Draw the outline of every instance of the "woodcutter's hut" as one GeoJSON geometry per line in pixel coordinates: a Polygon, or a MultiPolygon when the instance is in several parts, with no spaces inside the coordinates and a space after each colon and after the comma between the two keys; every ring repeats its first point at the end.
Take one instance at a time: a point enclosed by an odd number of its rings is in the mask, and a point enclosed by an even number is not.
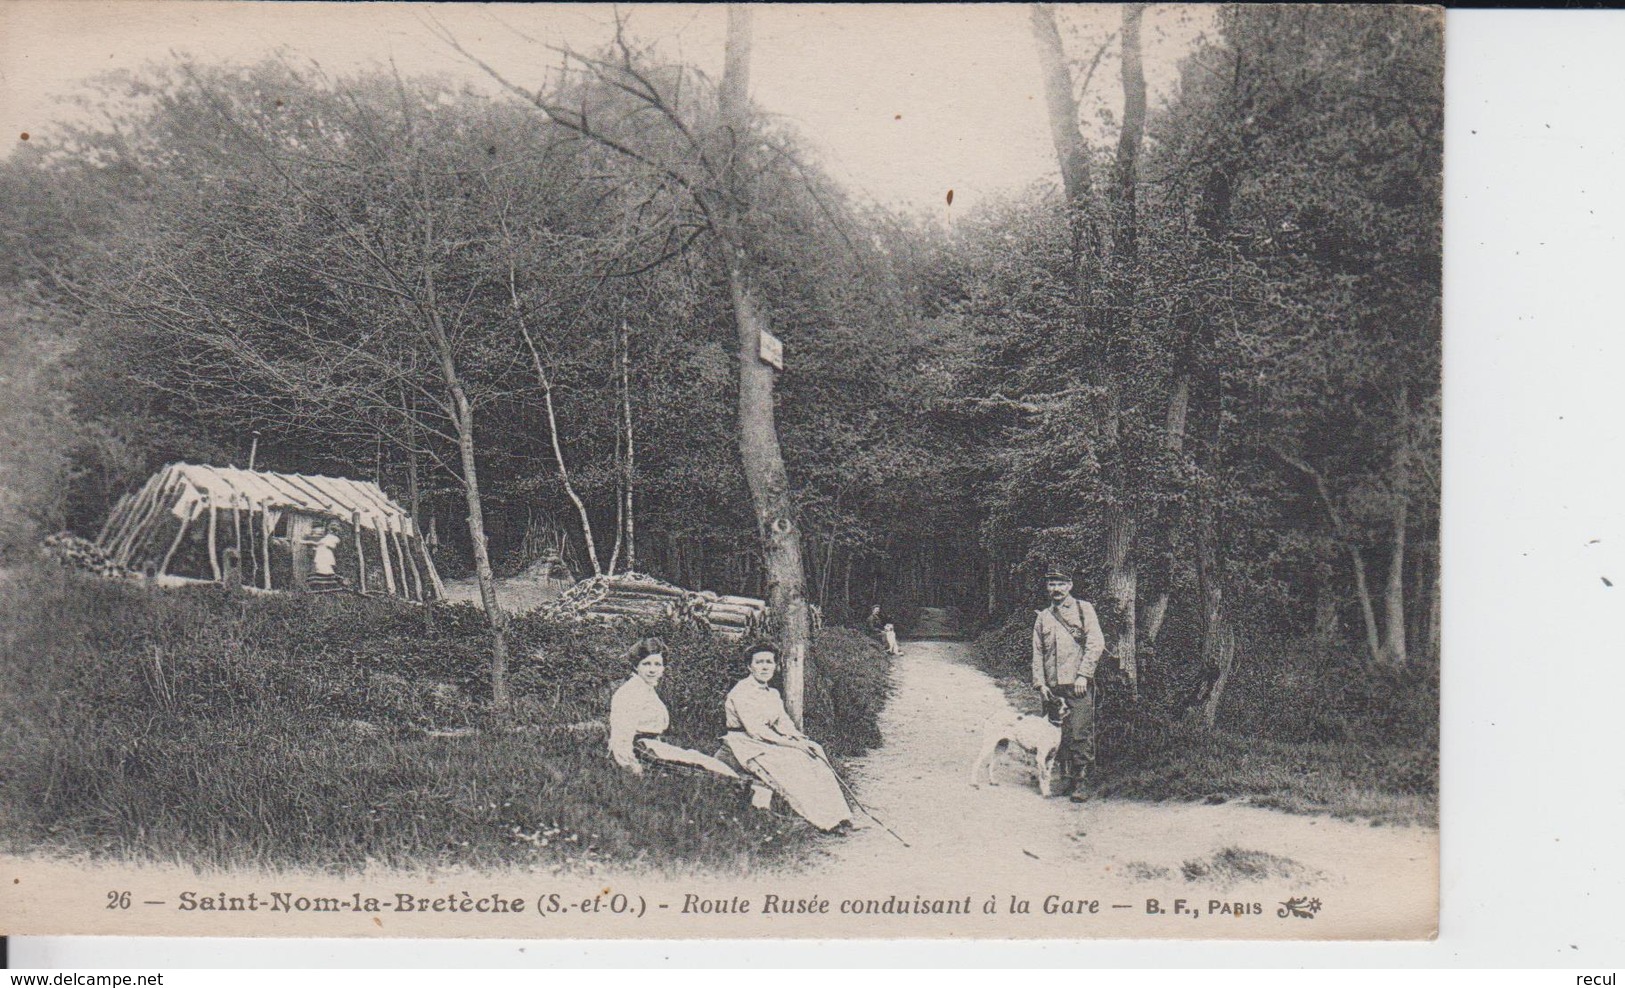
{"type": "Polygon", "coordinates": [[[424,602],[444,597],[444,589],[422,537],[409,514],[373,483],[339,478],[278,473],[177,463],[158,471],[139,491],[124,496],[110,514],[96,542],[116,565],[168,582],[215,582],[272,591],[299,591],[331,588],[336,582],[358,591],[424,602]],[[317,545],[324,540],[334,557],[336,580],[315,573],[317,545]]]}

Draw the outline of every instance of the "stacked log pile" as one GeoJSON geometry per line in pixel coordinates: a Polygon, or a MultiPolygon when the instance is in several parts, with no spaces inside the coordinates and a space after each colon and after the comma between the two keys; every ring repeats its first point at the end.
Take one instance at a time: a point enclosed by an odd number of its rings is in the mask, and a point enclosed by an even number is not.
{"type": "Polygon", "coordinates": [[[130,571],[120,565],[96,543],[67,532],[61,532],[47,537],[42,544],[42,550],[47,557],[68,568],[103,576],[130,576],[130,571]]]}
{"type": "Polygon", "coordinates": [[[705,624],[715,632],[734,639],[760,634],[766,623],[768,609],[764,601],[754,598],[688,590],[641,573],[625,573],[613,576],[595,576],[580,582],[547,607],[552,615],[568,619],[599,621],[694,623],[705,624]]]}

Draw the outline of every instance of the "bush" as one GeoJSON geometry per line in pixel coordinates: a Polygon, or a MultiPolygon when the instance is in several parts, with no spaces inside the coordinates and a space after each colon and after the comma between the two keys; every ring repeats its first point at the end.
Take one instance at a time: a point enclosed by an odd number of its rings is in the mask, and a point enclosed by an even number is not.
{"type": "MultiPolygon", "coordinates": [[[[1194,674],[1188,667],[1166,670],[1132,703],[1108,660],[1097,741],[1102,793],[1130,798],[1184,800],[1246,798],[1257,804],[1301,812],[1323,811],[1393,822],[1436,820],[1438,783],[1438,670],[1372,671],[1334,656],[1317,665],[1304,660],[1295,642],[1249,641],[1220,703],[1215,730],[1170,712],[1165,698],[1186,689],[1194,674]]],[[[1031,685],[1031,614],[1023,611],[981,634],[974,645],[978,663],[999,681],[1018,709],[1035,714],[1040,708],[1031,685]]],[[[1165,631],[1157,661],[1173,664],[1181,640],[1165,631]]]]}
{"type": "MultiPolygon", "coordinates": [[[[0,841],[10,848],[208,863],[350,868],[376,861],[410,868],[446,862],[493,866],[524,862],[639,861],[657,852],[663,864],[750,869],[797,848],[808,830],[797,818],[749,811],[745,791],[721,780],[650,772],[639,780],[618,769],[605,755],[602,723],[612,690],[630,674],[619,657],[643,631],[659,631],[668,641],[668,678],[662,689],[673,717],[672,740],[711,752],[722,729],[722,697],[744,673],[738,645],[701,630],[555,625],[533,617],[511,624],[512,717],[495,718],[488,705],[487,630],[482,614],[470,606],[419,607],[346,595],[231,595],[213,586],[167,590],[40,567],[11,574],[0,598],[0,671],[9,685],[0,701],[0,841]]],[[[824,672],[809,711],[809,729],[837,753],[854,753],[873,740],[886,669],[878,648],[826,632],[815,645],[824,672]]]]}

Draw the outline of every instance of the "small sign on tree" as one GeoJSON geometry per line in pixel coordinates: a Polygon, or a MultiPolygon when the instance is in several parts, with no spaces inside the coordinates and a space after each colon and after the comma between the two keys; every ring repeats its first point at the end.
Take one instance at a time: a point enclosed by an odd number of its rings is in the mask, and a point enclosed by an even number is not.
{"type": "Polygon", "coordinates": [[[781,373],[784,369],[783,354],[783,343],[775,336],[763,328],[760,333],[759,340],[759,359],[781,373]]]}

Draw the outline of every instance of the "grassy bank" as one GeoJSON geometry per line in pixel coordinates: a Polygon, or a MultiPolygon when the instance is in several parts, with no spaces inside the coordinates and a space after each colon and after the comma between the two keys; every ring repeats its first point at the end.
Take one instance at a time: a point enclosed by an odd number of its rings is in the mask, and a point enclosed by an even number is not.
{"type": "MultiPolygon", "coordinates": [[[[1099,737],[1100,791],[1106,795],[1145,800],[1223,801],[1244,800],[1254,805],[1302,813],[1323,813],[1381,823],[1438,823],[1438,678],[1426,670],[1397,673],[1364,672],[1330,663],[1313,667],[1287,644],[1275,648],[1255,647],[1233,677],[1211,729],[1190,718],[1174,718],[1153,696],[1130,704],[1124,688],[1110,683],[1103,697],[1099,737]]],[[[1022,613],[976,640],[975,656],[1022,712],[1038,713],[1041,707],[1031,686],[1031,617],[1022,613]]]]}
{"type": "MultiPolygon", "coordinates": [[[[0,594],[0,672],[8,685],[0,699],[0,839],[6,848],[228,866],[253,865],[347,869],[374,863],[413,868],[436,864],[494,867],[658,860],[663,866],[744,869],[783,858],[814,837],[797,817],[750,811],[744,791],[711,778],[652,773],[634,779],[608,761],[602,724],[611,691],[629,674],[617,659],[639,632],[518,620],[512,626],[512,717],[490,716],[483,617],[469,606],[420,608],[347,596],[228,596],[214,587],[164,591],[44,568],[12,572],[0,594]]],[[[886,656],[860,636],[834,629],[814,643],[821,675],[809,701],[808,729],[838,755],[856,754],[876,739],[875,717],[885,696],[886,656]]],[[[721,697],[744,674],[736,645],[693,630],[654,629],[668,639],[668,674],[662,691],[673,717],[670,739],[710,752],[722,730],[721,697]]]]}

